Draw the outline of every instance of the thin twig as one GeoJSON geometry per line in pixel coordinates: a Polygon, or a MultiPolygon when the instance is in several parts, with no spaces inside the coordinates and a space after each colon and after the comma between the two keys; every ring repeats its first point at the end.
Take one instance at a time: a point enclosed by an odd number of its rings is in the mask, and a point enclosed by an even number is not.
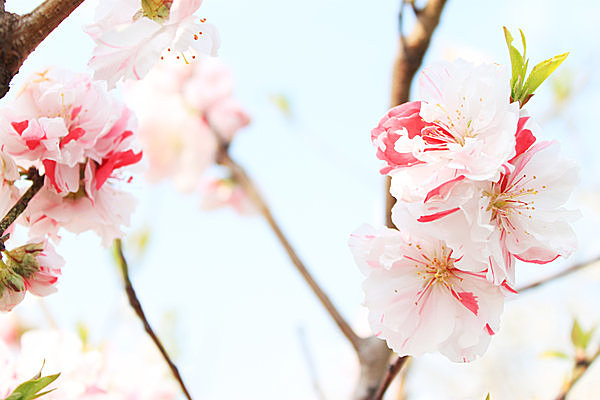
{"type": "Polygon", "coordinates": [[[521,287],[516,289],[518,293],[522,293],[525,291],[536,288],[544,284],[559,278],[569,275],[600,261],[600,257],[597,257],[592,260],[580,263],[575,264],[567,268],[549,276],[545,277],[540,280],[530,284],[521,287]]]}
{"type": "Polygon", "coordinates": [[[145,330],[152,340],[166,362],[185,395],[188,400],[192,400],[191,396],[185,385],[176,365],[174,363],[169,356],[166,350],[152,328],[143,310],[140,302],[137,296],[130,279],[128,269],[128,265],[123,252],[121,239],[116,239],[114,242],[114,248],[116,257],[121,271],[124,284],[128,299],[131,306],[143,324],[145,330]]]}
{"type": "Polygon", "coordinates": [[[408,356],[402,356],[404,357],[399,357],[389,366],[387,371],[377,391],[371,400],[381,400],[393,380],[400,371],[408,359],[408,356]]]}
{"type": "Polygon", "coordinates": [[[31,200],[39,191],[43,187],[44,181],[44,176],[41,176],[36,168],[32,167],[28,171],[27,178],[31,180],[32,184],[7,213],[0,222],[0,248],[3,248],[3,244],[7,237],[3,237],[4,233],[11,225],[24,211],[31,200]]]}
{"type": "Polygon", "coordinates": [[[247,174],[243,167],[236,163],[225,150],[221,152],[218,162],[229,168],[233,179],[243,188],[265,219],[285,250],[293,264],[315,294],[344,335],[350,342],[358,353],[360,343],[360,339],[339,312],[328,296],[316,281],[303,263],[276,221],[271,212],[269,207],[254,183],[247,174]]]}
{"type": "Polygon", "coordinates": [[[560,394],[557,396],[556,400],[565,400],[573,387],[589,369],[589,368],[600,356],[600,346],[595,354],[591,357],[581,359],[576,361],[571,379],[568,381],[562,389],[560,394]]]}
{"type": "MultiPolygon", "coordinates": [[[[11,79],[15,75],[26,58],[54,29],[78,7],[85,0],[47,0],[30,13],[21,16],[7,12],[0,13],[0,99],[8,92],[11,79]]],[[[2,9],[5,1],[2,1],[2,9]]]]}
{"type": "Polygon", "coordinates": [[[298,327],[297,332],[299,340],[306,363],[313,388],[319,400],[326,400],[326,397],[323,391],[319,382],[318,375],[312,355],[310,347],[308,343],[305,331],[303,327],[298,327]]]}

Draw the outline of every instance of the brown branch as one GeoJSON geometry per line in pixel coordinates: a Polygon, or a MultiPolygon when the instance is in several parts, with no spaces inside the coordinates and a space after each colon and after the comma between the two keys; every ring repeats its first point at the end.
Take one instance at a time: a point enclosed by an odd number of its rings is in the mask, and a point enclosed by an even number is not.
{"type": "Polygon", "coordinates": [[[568,382],[565,384],[560,393],[556,398],[556,400],[565,400],[574,386],[580,379],[589,369],[589,368],[600,356],[600,346],[595,354],[591,357],[588,358],[584,356],[580,359],[576,359],[572,375],[568,382]]]}
{"type": "Polygon", "coordinates": [[[354,392],[353,400],[371,400],[376,393],[384,376],[385,376],[392,353],[385,341],[373,336],[361,339],[361,345],[358,353],[360,368],[359,380],[354,392]]]}
{"type": "Polygon", "coordinates": [[[192,400],[191,396],[185,385],[176,365],[174,363],[169,356],[166,350],[152,328],[143,310],[140,302],[133,287],[132,283],[129,277],[128,265],[123,252],[121,239],[116,239],[114,242],[114,250],[121,271],[125,289],[130,304],[139,318],[142,322],[146,332],[152,340],[166,362],[185,395],[188,400],[192,400]]]}
{"type": "Polygon", "coordinates": [[[549,276],[545,277],[540,280],[530,284],[521,287],[516,289],[518,293],[522,293],[525,291],[536,288],[544,284],[559,278],[569,275],[600,261],[600,256],[589,261],[584,262],[575,264],[563,270],[549,276]]]}
{"type": "MultiPolygon", "coordinates": [[[[312,276],[290,243],[273,216],[266,202],[253,182],[242,167],[233,160],[232,160],[227,151],[227,146],[224,144],[218,162],[223,165],[229,168],[233,179],[244,189],[259,211],[263,216],[285,250],[293,264],[320,301],[339,328],[358,353],[360,343],[360,339],[339,312],[327,295],[312,276]]],[[[214,136],[219,136],[217,132],[214,136]]]]}
{"type": "Polygon", "coordinates": [[[24,211],[31,200],[39,191],[43,187],[44,181],[44,176],[41,176],[36,168],[32,167],[28,170],[27,177],[28,179],[32,180],[32,184],[7,213],[0,222],[0,248],[3,248],[4,241],[8,238],[3,236],[5,232],[11,225],[24,211]]]}
{"type": "MultiPolygon", "coordinates": [[[[32,11],[24,15],[19,15],[7,12],[0,12],[0,99],[8,92],[11,79],[16,74],[26,58],[52,31],[80,5],[85,0],[47,0],[32,11]]],[[[4,0],[0,4],[4,10],[4,0]]]]}
{"type": "Polygon", "coordinates": [[[399,357],[389,366],[385,375],[377,391],[371,400],[381,400],[393,380],[400,371],[406,362],[410,358],[407,356],[402,356],[404,357],[399,357]]]}

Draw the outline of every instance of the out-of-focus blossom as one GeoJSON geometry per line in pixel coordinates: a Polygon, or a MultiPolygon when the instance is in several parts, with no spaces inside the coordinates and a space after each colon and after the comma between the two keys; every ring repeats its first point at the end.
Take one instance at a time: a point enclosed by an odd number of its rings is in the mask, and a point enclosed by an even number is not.
{"type": "Polygon", "coordinates": [[[105,348],[101,350],[91,349],[84,345],[78,337],[70,332],[58,331],[39,331],[28,331],[22,337],[18,357],[13,356],[4,343],[0,343],[0,386],[0,395],[8,395],[17,385],[38,373],[42,364],[44,376],[60,372],[60,376],[53,384],[55,390],[43,397],[48,400],[175,400],[178,395],[178,390],[163,362],[156,353],[150,353],[148,347],[137,351],[130,351],[124,354],[105,348]],[[6,379],[2,379],[2,372],[6,372],[6,379]]]}
{"type": "Polygon", "coordinates": [[[423,70],[419,79],[419,88],[421,101],[406,103],[391,109],[372,132],[372,140],[377,148],[377,157],[386,162],[386,167],[381,171],[392,176],[392,193],[397,199],[405,201],[418,201],[423,199],[426,193],[439,185],[460,175],[477,181],[498,179],[504,164],[514,156],[515,134],[519,112],[518,104],[510,103],[509,75],[503,67],[493,64],[475,65],[459,60],[453,63],[441,63],[423,70]]]}
{"type": "MultiPolygon", "coordinates": [[[[0,343],[4,342],[5,344],[10,345],[16,344],[22,330],[21,324],[19,322],[14,313],[8,313],[6,314],[0,314],[0,343]]],[[[2,368],[1,363],[3,362],[0,361],[0,369],[2,368]]],[[[0,354],[0,359],[3,357],[0,354]]]]}
{"type": "Polygon", "coordinates": [[[366,276],[363,288],[365,295],[364,303],[369,310],[369,321],[376,336],[386,340],[387,344],[399,355],[417,355],[438,350],[453,361],[468,362],[483,354],[489,345],[490,337],[497,331],[504,302],[504,296],[500,287],[488,281],[485,276],[486,264],[470,261],[443,241],[430,236],[421,231],[408,234],[386,228],[375,230],[370,227],[363,227],[352,235],[350,245],[357,262],[366,276]]]}
{"type": "Polygon", "coordinates": [[[26,222],[32,225],[32,231],[41,231],[33,225],[43,225],[49,234],[55,234],[60,226],[75,232],[92,229],[102,235],[105,245],[120,235],[121,224],[127,223],[132,208],[130,196],[119,192],[113,186],[114,181],[121,180],[119,175],[121,168],[137,163],[142,157],[134,138],[135,120],[130,110],[108,93],[105,83],[91,80],[89,76],[56,69],[50,69],[33,75],[11,105],[0,112],[0,137],[5,152],[21,162],[43,167],[45,175],[45,186],[29,205],[25,216],[26,222]],[[123,203],[110,203],[111,198],[117,201],[125,199],[123,203]],[[76,218],[77,223],[68,223],[76,218]]]}
{"type": "Polygon", "coordinates": [[[10,250],[3,251],[4,256],[0,263],[0,311],[10,311],[15,306],[22,301],[27,291],[39,296],[45,296],[56,291],[55,285],[61,273],[61,268],[64,264],[64,259],[54,251],[53,247],[48,243],[32,243],[10,250]]]}
{"type": "Polygon", "coordinates": [[[256,212],[256,208],[246,192],[241,186],[237,184],[231,179],[212,179],[204,182],[201,188],[202,198],[200,207],[206,210],[210,210],[230,206],[240,214],[251,214],[256,212]]]}
{"type": "Polygon", "coordinates": [[[95,71],[95,79],[106,80],[111,88],[122,78],[139,80],[143,78],[159,59],[172,58],[182,63],[195,62],[196,53],[215,55],[221,42],[216,29],[212,24],[206,23],[206,18],[198,18],[193,15],[200,7],[202,0],[111,0],[102,2],[97,11],[96,22],[86,27],[86,31],[97,44],[89,64],[95,71]]]}
{"type": "Polygon", "coordinates": [[[232,81],[229,71],[220,61],[207,57],[202,57],[199,62],[187,65],[166,60],[160,63],[141,81],[128,83],[126,87],[126,99],[139,118],[139,138],[149,165],[147,177],[153,182],[168,178],[173,179],[177,188],[183,191],[192,191],[199,188],[202,183],[204,171],[214,163],[218,149],[217,133],[226,142],[230,141],[238,130],[249,123],[249,118],[238,103],[232,98],[232,81]]]}

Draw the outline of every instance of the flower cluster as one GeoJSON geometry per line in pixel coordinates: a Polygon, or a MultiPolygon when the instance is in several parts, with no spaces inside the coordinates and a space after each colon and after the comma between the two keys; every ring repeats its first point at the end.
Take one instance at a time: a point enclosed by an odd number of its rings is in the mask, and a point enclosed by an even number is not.
{"type": "Polygon", "coordinates": [[[231,181],[212,180],[213,184],[207,184],[206,171],[215,163],[222,143],[230,143],[236,133],[250,122],[248,115],[233,97],[233,84],[230,72],[223,63],[213,58],[199,56],[199,62],[186,65],[170,60],[158,64],[142,81],[129,81],[125,87],[126,100],[135,112],[139,120],[138,134],[148,163],[147,178],[154,182],[166,179],[172,179],[176,187],[183,192],[191,192],[199,189],[204,195],[204,204],[212,206],[227,203],[237,208],[243,205],[245,196],[241,188],[231,181]]]}
{"type": "MultiPolygon", "coordinates": [[[[44,175],[44,184],[31,200],[17,221],[26,226],[36,254],[55,254],[46,239],[59,240],[58,232],[61,227],[76,233],[91,230],[98,232],[106,247],[115,238],[122,236],[121,227],[127,224],[135,203],[133,196],[119,189],[119,184],[129,178],[121,175],[121,168],[140,162],[142,154],[137,148],[133,134],[135,120],[130,110],[108,93],[105,82],[93,81],[86,75],[55,69],[50,69],[34,74],[10,105],[0,110],[1,176],[0,188],[2,195],[0,210],[3,217],[24,191],[16,183],[22,173],[32,166],[44,175]]],[[[39,290],[40,285],[52,286],[55,282],[63,260],[56,257],[47,257],[48,267],[40,261],[16,267],[10,251],[4,250],[7,261],[0,264],[2,279],[0,298],[3,310],[8,310],[22,299],[27,289],[38,295],[48,294],[52,290],[39,290]]]]}
{"type": "Polygon", "coordinates": [[[460,60],[453,63],[442,63],[424,69],[419,80],[421,101],[405,103],[390,110],[372,132],[372,140],[377,150],[377,157],[386,163],[381,172],[391,177],[391,192],[398,201],[392,210],[392,221],[401,230],[362,228],[353,234],[350,242],[355,258],[366,278],[363,286],[372,328],[393,350],[402,355],[417,355],[437,349],[453,361],[469,361],[484,353],[492,335],[497,331],[505,295],[514,291],[515,275],[515,260],[543,264],[572,253],[576,246],[576,238],[568,222],[577,215],[562,208],[574,187],[579,169],[571,162],[560,158],[557,142],[537,142],[538,125],[511,98],[510,76],[505,68],[496,64],[474,65],[460,60]]]}

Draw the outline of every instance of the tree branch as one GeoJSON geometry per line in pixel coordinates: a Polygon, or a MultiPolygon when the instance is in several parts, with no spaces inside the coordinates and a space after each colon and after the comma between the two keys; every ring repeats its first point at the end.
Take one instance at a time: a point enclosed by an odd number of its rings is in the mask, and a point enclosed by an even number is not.
{"type": "MultiPolygon", "coordinates": [[[[233,179],[244,189],[259,211],[263,216],[285,250],[293,264],[297,270],[315,294],[344,335],[350,342],[358,353],[360,343],[360,339],[339,312],[327,295],[312,276],[304,264],[301,260],[274,218],[266,202],[253,182],[242,167],[233,160],[232,160],[227,151],[227,146],[223,144],[218,162],[223,165],[229,168],[233,179]]],[[[222,141],[218,133],[214,133],[218,140],[222,141]]]]}
{"type": "MultiPolygon", "coordinates": [[[[46,0],[33,11],[21,16],[16,14],[5,12],[0,13],[0,99],[8,92],[11,79],[16,74],[26,58],[53,30],[85,0],[46,0]]],[[[0,6],[4,11],[4,0],[1,0],[0,6]]]]}
{"type": "Polygon", "coordinates": [[[559,278],[569,275],[582,269],[592,265],[600,261],[600,257],[597,257],[592,260],[580,263],[575,264],[567,268],[552,275],[545,277],[538,281],[521,287],[516,289],[518,293],[522,293],[525,291],[536,288],[544,284],[559,278]]]}
{"type": "Polygon", "coordinates": [[[399,357],[389,366],[385,375],[376,393],[372,398],[372,400],[382,400],[385,393],[393,380],[400,371],[406,362],[410,358],[407,356],[402,356],[404,357],[399,357]]]}
{"type": "Polygon", "coordinates": [[[28,179],[32,180],[32,184],[28,189],[8,212],[0,222],[0,248],[4,249],[4,242],[8,237],[4,237],[4,233],[26,208],[31,200],[43,186],[44,182],[44,176],[39,175],[39,171],[35,167],[31,167],[28,171],[27,176],[28,179]]]}
{"type": "Polygon", "coordinates": [[[145,330],[152,340],[166,362],[175,378],[179,384],[183,392],[188,400],[192,400],[191,396],[185,385],[176,365],[174,363],[169,356],[166,350],[152,328],[143,310],[129,277],[128,265],[123,252],[121,239],[116,239],[114,242],[114,251],[121,271],[124,284],[128,299],[131,306],[143,324],[145,330]]]}

